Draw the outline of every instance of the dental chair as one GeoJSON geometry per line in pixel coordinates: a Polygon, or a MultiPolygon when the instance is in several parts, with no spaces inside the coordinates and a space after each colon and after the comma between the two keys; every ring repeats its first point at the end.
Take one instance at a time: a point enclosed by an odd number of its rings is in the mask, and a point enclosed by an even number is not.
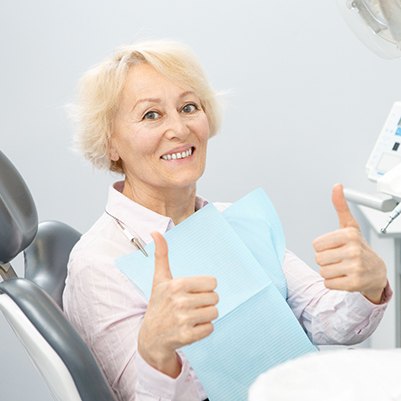
{"type": "Polygon", "coordinates": [[[62,294],[67,271],[67,264],[70,251],[81,236],[77,231],[65,224],[54,221],[39,223],[36,208],[29,190],[20,174],[4,154],[0,151],[0,275],[4,281],[0,281],[0,310],[25,348],[47,384],[55,400],[64,401],[116,401],[117,399],[108,384],[92,353],[65,317],[62,310],[62,294]],[[9,262],[23,251],[25,273],[23,278],[18,277],[9,262]]]}

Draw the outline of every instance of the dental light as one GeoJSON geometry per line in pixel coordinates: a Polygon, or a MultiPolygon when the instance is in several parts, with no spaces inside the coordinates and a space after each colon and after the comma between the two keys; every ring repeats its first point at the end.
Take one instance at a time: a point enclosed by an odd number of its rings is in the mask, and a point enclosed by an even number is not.
{"type": "Polygon", "coordinates": [[[337,0],[340,11],[349,26],[365,45],[381,57],[389,59],[401,57],[401,0],[337,0]]]}

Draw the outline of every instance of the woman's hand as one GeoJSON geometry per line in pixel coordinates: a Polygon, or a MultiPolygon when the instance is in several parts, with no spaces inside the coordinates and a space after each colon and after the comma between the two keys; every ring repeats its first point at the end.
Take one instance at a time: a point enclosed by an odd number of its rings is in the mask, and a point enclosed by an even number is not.
{"type": "Polygon", "coordinates": [[[361,292],[369,300],[374,303],[380,303],[384,289],[387,283],[386,268],[384,263],[375,252],[371,249],[362,236],[359,226],[349,210],[348,205],[344,196],[342,185],[338,184],[333,187],[332,201],[337,213],[339,221],[340,229],[321,236],[314,240],[313,244],[316,254],[316,261],[320,267],[320,274],[325,280],[326,287],[331,289],[361,292]]]}
{"type": "Polygon", "coordinates": [[[217,284],[215,277],[206,276],[179,278],[173,279],[169,266],[167,242],[159,232],[153,232],[152,236],[155,243],[155,268],[151,295],[138,338],[138,350],[143,358],[152,366],[171,377],[177,377],[182,369],[176,353],[176,349],[202,339],[212,333],[213,329],[212,320],[216,319],[218,315],[216,305],[219,297],[215,291],[217,284]]]}

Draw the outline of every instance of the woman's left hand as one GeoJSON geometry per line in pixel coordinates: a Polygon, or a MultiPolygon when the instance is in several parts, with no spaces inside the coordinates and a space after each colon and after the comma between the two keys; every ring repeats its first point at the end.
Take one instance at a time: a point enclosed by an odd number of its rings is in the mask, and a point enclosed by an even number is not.
{"type": "Polygon", "coordinates": [[[382,298],[383,291],[387,284],[387,278],[386,267],[382,259],[372,250],[363,237],[358,224],[350,212],[347,202],[344,196],[342,185],[338,184],[333,187],[332,197],[332,201],[337,213],[340,227],[340,229],[326,234],[317,238],[313,242],[313,246],[315,250],[316,261],[320,267],[320,274],[325,280],[325,286],[330,289],[360,292],[373,303],[380,303],[382,298]]]}

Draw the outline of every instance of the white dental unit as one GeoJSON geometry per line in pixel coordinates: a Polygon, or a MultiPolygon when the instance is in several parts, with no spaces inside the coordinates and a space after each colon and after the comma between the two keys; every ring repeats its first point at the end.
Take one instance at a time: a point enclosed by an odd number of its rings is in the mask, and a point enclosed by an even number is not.
{"type": "Polygon", "coordinates": [[[401,211],[401,102],[395,102],[389,114],[374,146],[366,165],[367,178],[376,183],[376,193],[369,194],[346,188],[345,195],[348,200],[356,204],[359,211],[367,222],[370,245],[381,255],[387,265],[389,282],[394,292],[393,300],[389,304],[386,312],[381,323],[370,339],[370,346],[374,348],[392,348],[401,346],[401,217],[397,219],[401,211]]]}
{"type": "MultiPolygon", "coordinates": [[[[249,401],[322,401],[326,400],[347,401],[379,401],[401,400],[401,383],[397,375],[401,362],[401,349],[393,349],[401,346],[401,217],[397,218],[401,213],[401,101],[396,101],[392,107],[366,165],[368,178],[376,184],[376,194],[368,194],[346,187],[344,196],[355,204],[369,225],[369,242],[385,261],[388,269],[388,278],[394,294],[381,323],[369,340],[371,349],[331,351],[308,355],[288,362],[272,369],[259,377],[250,389],[249,401]]],[[[342,14],[355,34],[373,51],[380,56],[388,59],[401,57],[401,0],[336,0],[342,14]]]]}
{"type": "Polygon", "coordinates": [[[377,194],[368,194],[349,189],[345,190],[347,199],[355,203],[385,212],[391,212],[387,221],[383,220],[383,227],[380,231],[385,234],[390,224],[398,217],[401,212],[401,171],[401,102],[395,102],[382,129],[366,165],[367,175],[370,180],[376,183],[377,194]]]}
{"type": "MultiPolygon", "coordinates": [[[[397,206],[401,199],[401,102],[395,102],[384,125],[366,165],[368,178],[377,183],[377,195],[366,194],[349,189],[346,190],[346,198],[353,202],[386,212],[392,211],[385,222],[383,221],[382,233],[386,233],[388,227],[401,212],[401,206],[397,206]]],[[[349,26],[365,45],[381,57],[389,59],[401,57],[401,0],[337,0],[340,11],[349,26]]]]}
{"type": "MultiPolygon", "coordinates": [[[[355,203],[369,225],[369,241],[372,246],[386,262],[390,284],[394,291],[394,296],[379,327],[370,339],[370,345],[374,348],[389,348],[401,346],[401,217],[397,219],[401,212],[401,101],[397,101],[393,105],[375,144],[366,165],[367,175],[370,180],[376,183],[376,194],[363,193],[353,189],[345,188],[346,199],[355,203]]],[[[393,59],[401,56],[401,0],[336,0],[341,12],[350,27],[366,46],[383,58],[393,59]]]]}
{"type": "MultiPolygon", "coordinates": [[[[393,106],[377,141],[366,166],[369,179],[377,183],[377,191],[389,196],[394,203],[401,201],[401,150],[400,146],[401,140],[401,102],[396,102],[393,106]]],[[[388,207],[392,209],[389,219],[386,226],[381,231],[385,234],[389,225],[398,217],[401,212],[401,203],[394,207],[389,203],[388,207]]],[[[387,212],[387,208],[382,210],[387,212]]]]}

